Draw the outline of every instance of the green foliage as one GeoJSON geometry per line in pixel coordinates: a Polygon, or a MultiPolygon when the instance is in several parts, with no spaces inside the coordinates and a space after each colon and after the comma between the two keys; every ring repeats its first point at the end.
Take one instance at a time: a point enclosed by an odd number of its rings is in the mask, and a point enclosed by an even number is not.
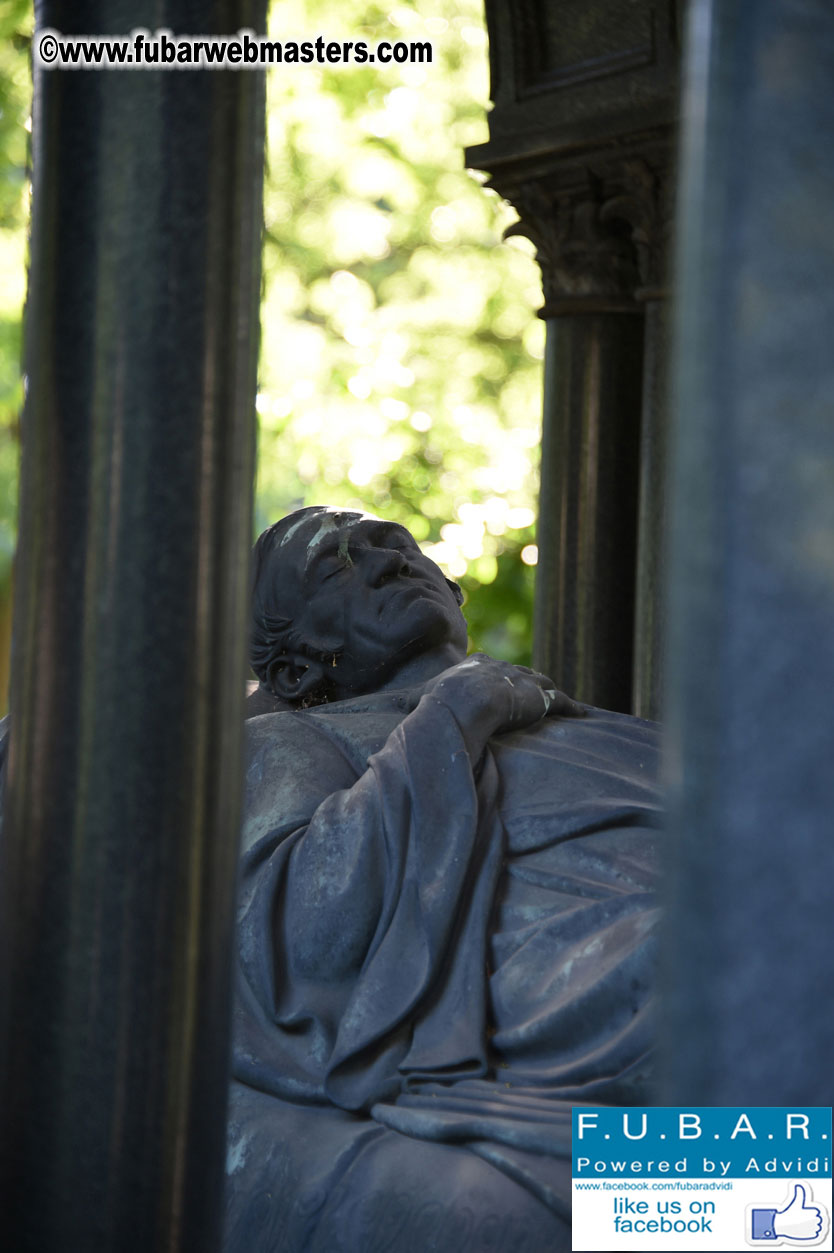
{"type": "MultiPolygon", "coordinates": [[[[473,646],[522,662],[528,655],[533,571],[520,557],[531,558],[540,416],[540,366],[544,328],[532,313],[541,300],[538,273],[525,240],[501,241],[513,212],[463,164],[463,148],[487,140],[487,51],[481,0],[399,0],[391,6],[370,0],[276,0],[271,13],[272,37],[432,41],[432,65],[277,67],[269,74],[268,155],[256,518],[259,529],[294,507],[312,503],[352,505],[401,521],[466,591],[473,646]]],[[[0,563],[13,542],[20,379],[20,322],[24,291],[30,7],[26,0],[5,0],[0,17],[0,563]]]]}
{"type": "Polygon", "coordinates": [[[280,40],[322,31],[334,38],[432,40],[432,65],[287,69],[269,75],[268,160],[257,523],[260,528],[295,506],[313,503],[351,504],[402,522],[467,592],[472,644],[515,661],[528,657],[533,573],[519,555],[531,543],[540,421],[540,363],[544,326],[532,315],[540,300],[538,273],[525,241],[501,242],[513,213],[463,165],[463,147],[487,140],[487,47],[480,0],[403,0],[389,9],[368,0],[283,0],[272,8],[272,35],[280,40]]]}
{"type": "Polygon", "coordinates": [[[32,23],[31,5],[25,0],[6,0],[0,11],[0,589],[8,580],[15,537],[19,440],[19,415],[22,402],[21,358],[21,326],[25,287],[26,222],[28,211],[28,121],[31,92],[29,64],[29,45],[32,23]]]}

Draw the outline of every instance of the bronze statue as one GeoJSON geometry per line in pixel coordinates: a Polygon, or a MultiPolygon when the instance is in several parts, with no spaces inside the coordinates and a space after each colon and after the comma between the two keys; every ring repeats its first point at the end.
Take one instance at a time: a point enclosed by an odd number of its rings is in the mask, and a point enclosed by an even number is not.
{"type": "Polygon", "coordinates": [[[317,507],[298,511],[263,533],[256,548],[251,660],[264,696],[289,710],[250,719],[239,925],[239,967],[228,1160],[227,1253],[401,1250],[569,1250],[570,1110],[577,1103],[642,1103],[651,1100],[652,1003],[658,810],[656,726],[628,716],[579,707],[542,675],[479,655],[468,657],[460,594],[402,527],[362,514],[317,507]]]}

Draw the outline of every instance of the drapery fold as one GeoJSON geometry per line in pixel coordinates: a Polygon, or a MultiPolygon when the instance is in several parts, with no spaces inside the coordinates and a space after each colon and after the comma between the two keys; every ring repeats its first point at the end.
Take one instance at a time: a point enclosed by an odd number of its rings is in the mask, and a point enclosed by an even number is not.
{"type": "MultiPolygon", "coordinates": [[[[444,1169],[451,1179],[462,1158],[496,1172],[562,1221],[569,1212],[570,1105],[580,1103],[637,1103],[650,1100],[659,820],[657,727],[626,716],[591,709],[584,719],[549,719],[527,730],[493,738],[478,763],[469,761],[460,728],[447,705],[419,691],[375,695],[301,713],[264,715],[249,721],[248,791],[239,912],[239,987],[235,1018],[233,1111],[257,1105],[260,1120],[275,1121],[277,1158],[289,1169],[299,1151],[281,1140],[281,1127],[299,1127],[298,1105],[323,1106],[309,1125],[324,1164],[334,1143],[378,1129],[350,1170],[364,1178],[382,1143],[420,1158],[442,1145],[444,1169]]],[[[255,1182],[237,1171],[233,1210],[255,1182]]]]}

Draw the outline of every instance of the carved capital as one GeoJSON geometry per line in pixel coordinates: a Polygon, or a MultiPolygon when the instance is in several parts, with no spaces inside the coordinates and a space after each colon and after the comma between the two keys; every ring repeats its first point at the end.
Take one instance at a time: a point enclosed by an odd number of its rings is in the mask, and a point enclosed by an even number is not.
{"type": "Polygon", "coordinates": [[[660,195],[660,178],[644,159],[635,156],[600,174],[585,169],[584,178],[568,187],[550,187],[547,180],[529,180],[509,189],[509,197],[521,218],[507,233],[527,236],[534,242],[542,272],[545,302],[542,317],[572,310],[633,310],[642,294],[662,287],[666,244],[660,195]]]}
{"type": "Polygon", "coordinates": [[[668,165],[657,171],[641,158],[624,161],[620,178],[622,190],[609,201],[608,212],[629,225],[633,244],[636,249],[641,288],[636,294],[642,299],[660,296],[665,292],[667,264],[674,218],[672,170],[668,165]]]}

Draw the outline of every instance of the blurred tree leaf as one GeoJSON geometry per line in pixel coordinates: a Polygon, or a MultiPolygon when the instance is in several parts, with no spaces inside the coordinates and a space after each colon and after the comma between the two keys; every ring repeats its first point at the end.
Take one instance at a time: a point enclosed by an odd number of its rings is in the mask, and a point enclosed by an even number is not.
{"type": "Polygon", "coordinates": [[[472,644],[517,662],[529,659],[533,572],[519,554],[532,538],[539,438],[543,327],[533,314],[541,299],[538,272],[525,241],[501,242],[513,212],[463,165],[463,147],[487,139],[487,49],[481,0],[403,0],[389,9],[367,0],[284,0],[272,6],[272,35],[287,39],[326,31],[329,38],[432,41],[433,64],[272,72],[269,82],[264,315],[261,364],[259,469],[256,512],[258,529],[295,506],[314,503],[353,505],[402,521],[466,592],[472,644]]]}
{"type": "Polygon", "coordinates": [[[6,0],[0,10],[0,604],[7,605],[6,593],[15,541],[19,447],[19,416],[22,403],[21,326],[25,291],[26,234],[29,196],[28,181],[29,119],[31,92],[29,49],[33,21],[31,5],[24,0],[6,0]]]}
{"type": "MultiPolygon", "coordinates": [[[[465,589],[473,645],[517,662],[529,659],[533,571],[520,557],[533,535],[540,415],[540,369],[544,329],[533,313],[540,301],[539,275],[526,240],[501,241],[513,212],[463,164],[463,148],[487,139],[487,51],[481,0],[400,0],[392,6],[368,0],[276,0],[271,9],[272,37],[286,40],[324,33],[335,39],[432,41],[432,64],[275,68],[269,73],[268,140],[256,525],[259,529],[294,507],[315,502],[353,505],[399,520],[465,589]]],[[[14,542],[19,414],[21,402],[20,328],[25,282],[31,11],[27,0],[6,0],[0,12],[0,579],[14,542]]]]}

